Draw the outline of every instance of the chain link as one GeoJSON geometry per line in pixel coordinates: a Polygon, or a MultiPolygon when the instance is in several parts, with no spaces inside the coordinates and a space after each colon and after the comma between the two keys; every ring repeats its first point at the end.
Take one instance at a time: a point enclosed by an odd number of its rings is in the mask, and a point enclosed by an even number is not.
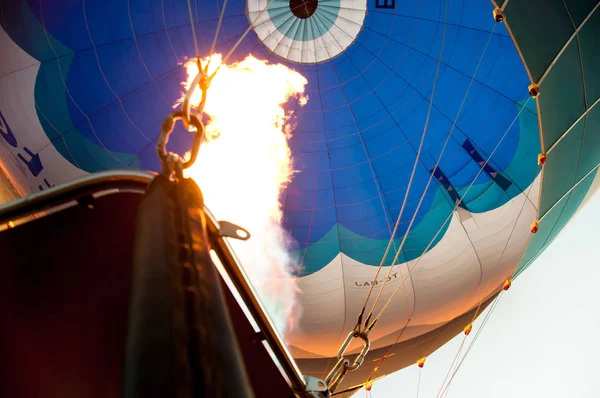
{"type": "Polygon", "coordinates": [[[355,329],[349,333],[339,350],[337,355],[338,361],[327,376],[325,381],[329,387],[329,391],[333,393],[344,378],[348,371],[352,371],[358,369],[362,364],[370,348],[370,342],[368,336],[370,330],[364,329],[358,325],[355,329]],[[363,339],[364,344],[362,349],[353,362],[344,356],[353,339],[358,339],[363,339]]]}
{"type": "Polygon", "coordinates": [[[216,72],[209,76],[206,69],[203,69],[200,60],[198,60],[198,73],[194,79],[190,87],[186,93],[180,110],[173,112],[166,117],[163,122],[157,144],[157,153],[160,160],[162,161],[163,171],[166,175],[170,175],[174,172],[178,173],[178,177],[182,178],[181,170],[186,169],[193,165],[197,158],[200,147],[205,137],[205,127],[201,120],[201,115],[204,109],[206,103],[207,93],[210,83],[216,72]],[[190,154],[190,158],[187,161],[183,161],[180,156],[172,152],[168,152],[166,146],[177,121],[181,121],[186,129],[191,131],[195,130],[195,135],[190,154]],[[201,101],[192,112],[191,100],[197,87],[202,91],[201,101]]]}
{"type": "Polygon", "coordinates": [[[198,320],[195,315],[199,307],[198,298],[199,277],[194,266],[194,252],[189,234],[189,226],[188,213],[180,204],[183,192],[181,184],[183,180],[183,170],[193,165],[197,158],[201,144],[205,136],[205,128],[200,118],[206,101],[206,91],[209,82],[198,60],[199,73],[194,82],[186,94],[181,109],[171,113],[164,119],[156,147],[157,154],[162,163],[163,174],[170,177],[174,172],[178,186],[173,188],[169,195],[170,208],[175,230],[174,249],[178,254],[171,264],[174,293],[174,324],[177,378],[178,382],[176,397],[181,398],[188,398],[194,395],[196,375],[198,369],[206,368],[205,364],[198,364],[204,359],[196,352],[199,344],[205,344],[203,333],[203,328],[198,328],[198,320]],[[189,158],[186,162],[177,154],[167,151],[166,146],[177,121],[181,121],[187,130],[196,130],[189,158]],[[197,86],[202,90],[202,100],[196,111],[192,113],[190,101],[197,86]]]}
{"type": "Polygon", "coordinates": [[[193,165],[196,159],[205,134],[205,129],[203,124],[196,114],[190,114],[186,121],[184,111],[177,111],[168,115],[163,122],[160,135],[157,144],[157,152],[158,156],[163,163],[163,169],[166,171],[174,171],[174,163],[180,161],[182,169],[188,168],[193,165]],[[170,135],[174,128],[175,124],[179,120],[183,121],[184,125],[192,126],[195,130],[195,135],[191,150],[190,157],[187,161],[183,162],[178,155],[167,151],[166,146],[168,142],[170,135]]]}

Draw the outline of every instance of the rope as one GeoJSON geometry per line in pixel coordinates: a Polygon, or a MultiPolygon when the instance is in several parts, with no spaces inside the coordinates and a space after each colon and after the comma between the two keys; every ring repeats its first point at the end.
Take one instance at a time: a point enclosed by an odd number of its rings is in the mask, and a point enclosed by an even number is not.
{"type": "Polygon", "coordinates": [[[468,193],[491,159],[508,134],[508,133],[514,124],[518,119],[528,103],[531,99],[530,97],[519,111],[505,132],[476,175],[469,185],[467,189],[460,199],[457,202],[450,213],[441,225],[439,229],[415,263],[409,270],[408,275],[402,279],[400,284],[394,291],[383,307],[379,312],[369,327],[372,328],[377,320],[379,319],[399,290],[404,284],[406,280],[412,273],[415,268],[419,263],[425,254],[433,244],[443,229],[446,224],[453,217],[454,213],[464,198],[468,193]]]}
{"type": "MultiPolygon", "coordinates": [[[[443,390],[447,394],[449,386],[454,376],[460,368],[471,348],[480,334],[483,328],[500,299],[501,295],[500,294],[484,319],[482,325],[478,330],[473,340],[469,346],[466,353],[458,364],[445,388],[444,386],[454,364],[454,360],[451,365],[449,370],[436,397],[442,397],[444,393],[443,390]]],[[[513,278],[515,274],[525,249],[528,245],[531,235],[529,235],[528,241],[527,241],[518,257],[519,259],[512,268],[508,275],[509,280],[513,278]]],[[[476,310],[472,318],[471,323],[473,323],[479,314],[481,306],[487,295],[487,286],[489,286],[490,281],[488,280],[482,296],[479,302],[476,310]]],[[[499,265],[516,227],[516,221],[512,229],[506,244],[498,261],[497,265],[499,265]]],[[[523,204],[517,217],[517,221],[519,219],[526,203],[528,203],[527,199],[525,199],[523,204]]],[[[460,355],[466,336],[465,337],[457,353],[455,360],[460,355]]],[[[528,196],[532,188],[531,185],[526,195],[528,196]]]]}
{"type": "MultiPolygon", "coordinates": [[[[438,235],[462,201],[462,197],[456,204],[453,210],[442,224],[426,248],[409,271],[408,275],[402,279],[401,283],[395,290],[375,319],[372,323],[372,327],[385,310],[387,306],[403,285],[414,269],[418,264],[431,245],[436,239],[438,235]]],[[[529,98],[515,117],[498,143],[486,161],[481,167],[480,171],[473,179],[463,197],[467,194],[485,167],[512,127],[515,122],[519,118],[521,113],[525,108],[530,99],[529,98]]],[[[378,362],[372,371],[367,380],[371,379],[376,371],[382,363],[392,351],[399,341],[402,334],[410,321],[410,315],[394,342],[390,347],[386,355],[383,356],[378,362]]],[[[518,266],[518,261],[517,264],[512,270],[511,274],[514,275],[518,266]]],[[[525,245],[519,258],[521,257],[527,245],[525,245]]],[[[496,305],[497,299],[492,306],[493,309],[496,305]]],[[[484,318],[488,319],[490,313],[484,318]]],[[[457,370],[462,362],[462,360],[458,365],[457,370]]],[[[480,330],[476,334],[476,338],[479,334],[480,330]]],[[[455,370],[452,377],[453,377],[456,372],[455,370]]],[[[527,199],[523,202],[526,203],[527,199]]],[[[484,324],[487,322],[485,319],[484,324]]]]}
{"type": "Polygon", "coordinates": [[[467,350],[454,371],[451,377],[443,391],[441,396],[443,397],[448,391],[450,385],[454,378],[454,377],[462,365],[464,361],[467,356],[480,335],[483,329],[491,316],[502,296],[503,291],[501,291],[498,297],[493,302],[489,311],[486,315],[483,321],[481,326],[478,330],[474,338],[467,349],[467,350]]]}
{"type": "Polygon", "coordinates": [[[456,364],[466,340],[467,335],[464,335],[462,341],[456,354],[455,355],[446,375],[442,383],[442,385],[435,398],[439,397],[444,385],[448,379],[449,376],[452,371],[453,366],[456,364]]]}
{"type": "MultiPolygon", "coordinates": [[[[233,53],[249,33],[255,26],[254,27],[254,22],[259,19],[262,15],[268,8],[274,0],[269,0],[269,1],[265,7],[262,11],[260,11],[258,16],[255,20],[251,22],[249,26],[240,37],[238,40],[231,49],[222,60],[222,64],[226,63],[226,62],[233,53]]],[[[220,66],[216,69],[218,70],[220,66]]]]}
{"type": "MultiPolygon", "coordinates": [[[[391,236],[379,266],[371,284],[370,288],[358,318],[358,324],[362,324],[362,317],[374,288],[375,283],[386,259],[398,229],[408,198],[419,161],[422,149],[427,132],[432,109],[434,96],[440,69],[442,56],[445,45],[446,28],[448,0],[446,0],[444,18],[442,37],[442,42],[440,48],[438,60],[436,68],[428,110],[423,132],[411,173],[401,208],[393,229],[391,236]]],[[[396,260],[403,247],[404,239],[396,252],[396,255],[392,263],[382,286],[376,298],[372,308],[365,322],[367,325],[374,308],[378,301],[396,260]]],[[[423,199],[427,191],[425,188],[422,197],[423,199]]],[[[413,219],[417,212],[414,212],[413,219]]]]}
{"type": "MultiPolygon", "coordinates": [[[[221,27],[224,14],[227,4],[227,0],[224,0],[223,6],[220,13],[216,30],[214,35],[213,40],[209,54],[212,55],[214,52],[221,27]]],[[[211,61],[210,57],[207,62],[206,68],[206,72],[208,72],[208,69],[210,65],[210,59],[211,61]]],[[[218,5],[219,4],[217,0],[217,7],[218,5]]]]}
{"type": "Polygon", "coordinates": [[[188,9],[190,21],[190,27],[191,27],[194,44],[195,49],[196,53],[196,58],[200,59],[200,55],[195,28],[195,23],[191,4],[191,0],[187,0],[188,9]]]}
{"type": "Polygon", "coordinates": [[[420,388],[421,382],[422,368],[419,368],[419,373],[418,378],[417,389],[416,398],[419,398],[420,388]]]}
{"type": "MultiPolygon", "coordinates": [[[[464,361],[471,348],[474,344],[491,315],[497,304],[500,300],[503,294],[503,291],[501,291],[498,297],[494,302],[492,306],[483,321],[482,326],[478,330],[473,340],[469,346],[465,354],[459,363],[453,374],[446,387],[446,393],[449,386],[455,375],[464,361]]],[[[519,261],[517,261],[508,275],[509,280],[510,279],[514,278],[522,257],[526,248],[528,245],[532,235],[530,235],[526,243],[523,247],[519,256],[519,261]]],[[[473,320],[475,319],[479,310],[481,306],[481,302],[474,315],[473,320]]],[[[528,201],[524,201],[525,204],[528,201]]],[[[522,207],[521,211],[524,209],[522,207]]],[[[514,232],[514,226],[513,229],[514,232]]]]}
{"type": "Polygon", "coordinates": [[[391,266],[388,271],[378,295],[372,306],[371,310],[367,318],[367,323],[372,314],[379,300],[384,288],[388,281],[394,265],[397,263],[399,256],[411,229],[431,183],[435,172],[438,168],[441,160],[454,130],[461,112],[466,102],[466,100],[481,65],[494,32],[496,25],[496,23],[491,31],[474,73],[470,81],[469,85],[446,139],[434,168],[431,173],[426,186],[411,219],[407,230],[404,235],[400,245],[400,249],[397,251],[391,266]]]}
{"type": "MultiPolygon", "coordinates": [[[[517,221],[513,225],[511,232],[507,240],[500,257],[495,267],[499,266],[514,232],[515,231],[517,222],[520,218],[525,206],[528,201],[526,197],[517,217],[517,221]]],[[[479,302],[476,310],[472,318],[471,323],[476,319],[479,314],[479,311],[484,300],[487,294],[487,290],[491,280],[488,280],[484,289],[484,293],[481,298],[479,302]]],[[[517,261],[510,272],[507,277],[508,279],[512,279],[517,269],[525,249],[527,247],[532,235],[530,234],[527,242],[524,246],[519,257],[519,261],[517,261]]],[[[529,188],[526,196],[528,197],[531,191],[533,183],[529,188]]]]}

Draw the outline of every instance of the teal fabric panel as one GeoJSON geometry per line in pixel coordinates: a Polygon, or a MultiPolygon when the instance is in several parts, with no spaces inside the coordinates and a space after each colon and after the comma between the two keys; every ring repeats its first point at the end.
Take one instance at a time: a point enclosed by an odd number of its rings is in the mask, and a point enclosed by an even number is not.
{"type": "Polygon", "coordinates": [[[597,9],[579,32],[578,37],[580,47],[581,57],[583,65],[588,107],[600,98],[600,51],[597,50],[600,48],[600,11],[597,9]]]}
{"type": "Polygon", "coordinates": [[[540,223],[538,232],[533,235],[517,269],[516,275],[519,274],[535,261],[544,249],[549,246],[576,213],[583,200],[588,192],[596,173],[591,173],[588,177],[583,180],[550,211],[540,223]]]}
{"type": "Polygon", "coordinates": [[[564,3],[568,11],[574,25],[576,27],[580,26],[581,24],[593,9],[599,1],[595,0],[563,0],[564,3]]]}
{"type": "Polygon", "coordinates": [[[579,161],[585,128],[585,119],[581,119],[569,132],[548,155],[544,168],[542,186],[542,194],[539,212],[540,218],[575,184],[578,170],[579,161]]]}
{"type": "Polygon", "coordinates": [[[563,53],[540,86],[540,94],[538,98],[540,113],[542,120],[541,126],[543,134],[544,151],[548,150],[573,124],[585,110],[584,92],[577,41],[573,40],[563,53]]]}
{"type": "Polygon", "coordinates": [[[539,80],[568,40],[574,34],[574,29],[568,14],[561,0],[513,0],[508,2],[505,10],[506,20],[516,39],[527,66],[535,83],[539,80]]]}
{"type": "Polygon", "coordinates": [[[600,104],[598,104],[587,113],[586,128],[584,139],[581,158],[579,168],[578,177],[579,179],[586,175],[586,174],[600,163],[600,104]]]}

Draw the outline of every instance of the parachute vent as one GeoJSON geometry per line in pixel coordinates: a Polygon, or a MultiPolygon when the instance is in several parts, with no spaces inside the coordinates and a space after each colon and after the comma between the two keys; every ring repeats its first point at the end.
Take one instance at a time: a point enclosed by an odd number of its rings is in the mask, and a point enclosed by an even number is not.
{"type": "Polygon", "coordinates": [[[310,17],[314,14],[317,9],[318,5],[318,0],[290,0],[289,4],[290,10],[295,17],[302,19],[306,19],[310,17]]]}

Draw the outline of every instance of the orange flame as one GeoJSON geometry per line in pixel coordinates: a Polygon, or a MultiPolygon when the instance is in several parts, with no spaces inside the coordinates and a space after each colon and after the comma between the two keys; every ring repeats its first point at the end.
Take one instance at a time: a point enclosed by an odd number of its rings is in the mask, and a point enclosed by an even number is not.
{"type": "MultiPolygon", "coordinates": [[[[217,137],[202,145],[197,161],[185,174],[195,179],[203,192],[207,206],[219,219],[225,219],[243,226],[252,234],[251,240],[245,242],[231,241],[233,247],[248,275],[279,330],[283,334],[291,328],[291,324],[298,316],[295,297],[297,289],[292,272],[296,265],[285,250],[290,238],[280,225],[282,214],[280,195],[293,177],[292,158],[288,142],[292,129],[290,115],[282,106],[292,97],[298,98],[300,105],[304,105],[308,99],[303,93],[307,81],[302,75],[280,64],[268,64],[251,56],[238,63],[230,65],[222,64],[221,54],[214,54],[210,61],[210,74],[219,67],[218,72],[211,82],[204,111],[210,119],[206,127],[207,137],[217,137]]],[[[187,91],[198,72],[196,59],[185,63],[189,79],[183,84],[187,91]]],[[[201,97],[201,91],[197,89],[190,103],[199,104],[201,97]]]]}

